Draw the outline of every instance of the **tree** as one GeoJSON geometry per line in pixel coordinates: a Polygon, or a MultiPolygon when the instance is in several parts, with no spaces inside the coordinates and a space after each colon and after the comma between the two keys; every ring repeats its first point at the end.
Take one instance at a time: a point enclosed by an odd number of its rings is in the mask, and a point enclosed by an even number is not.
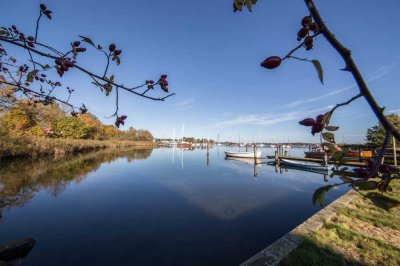
{"type": "Polygon", "coordinates": [[[93,133],[93,129],[86,125],[83,121],[78,119],[78,118],[72,116],[70,117],[65,117],[58,120],[53,123],[52,128],[52,134],[56,137],[61,138],[84,139],[90,138],[91,137],[93,133]]]}
{"type": "Polygon", "coordinates": [[[87,76],[91,81],[91,83],[107,96],[115,93],[115,112],[109,117],[116,117],[115,124],[117,127],[124,125],[125,115],[119,116],[119,93],[123,91],[133,94],[140,97],[157,101],[162,101],[174,95],[174,93],[169,93],[167,75],[165,74],[160,75],[156,82],[150,79],[145,81],[141,84],[133,86],[125,85],[129,83],[118,82],[113,74],[109,73],[109,66],[113,63],[120,65],[122,51],[112,42],[105,48],[88,37],[80,35],[78,40],[71,41],[69,50],[65,51],[61,51],[48,44],[40,42],[38,38],[41,23],[44,18],[51,20],[54,13],[43,4],[40,3],[38,19],[36,20],[35,31],[32,35],[23,32],[15,25],[0,28],[0,85],[8,85],[16,92],[20,93],[29,99],[33,98],[45,104],[56,102],[63,103],[71,109],[71,114],[75,116],[78,112],[86,113],[87,109],[83,102],[81,107],[76,107],[70,103],[70,98],[75,89],[67,87],[65,88],[69,96],[66,100],[53,96],[53,91],[57,88],[62,87],[62,82],[48,79],[48,73],[54,71],[58,74],[60,78],[64,76],[66,72],[73,70],[77,71],[87,76]],[[90,48],[97,51],[105,58],[105,70],[101,73],[95,73],[89,69],[83,68],[80,64],[80,55],[90,48]],[[28,59],[25,61],[18,60],[13,56],[8,53],[5,46],[10,46],[22,49],[27,52],[28,59]],[[154,90],[157,85],[168,95],[161,97],[150,96],[149,93],[154,90]]]}
{"type": "MultiPolygon", "coordinates": [[[[384,142],[385,136],[385,130],[382,124],[378,123],[378,124],[368,129],[366,135],[366,145],[373,148],[377,148],[382,146],[384,142]]],[[[391,114],[387,116],[387,118],[399,131],[400,129],[400,116],[399,116],[395,114],[391,114]]]]}
{"type": "MultiPolygon", "coordinates": [[[[303,0],[309,12],[309,13],[300,20],[301,27],[297,34],[297,39],[300,43],[291,50],[283,57],[274,55],[266,58],[261,64],[262,67],[271,70],[277,68],[286,60],[292,59],[313,64],[318,74],[319,79],[323,84],[323,69],[319,60],[295,57],[295,52],[303,48],[307,50],[313,49],[315,38],[320,35],[324,36],[328,42],[339,54],[344,61],[345,65],[342,71],[350,73],[353,77],[358,86],[359,90],[357,94],[345,102],[338,104],[325,114],[321,114],[313,118],[306,118],[298,123],[302,125],[311,127],[312,136],[319,132],[321,137],[326,142],[322,143],[325,150],[335,154],[333,158],[336,162],[337,170],[342,178],[344,184],[350,184],[355,188],[366,187],[370,189],[377,189],[384,191],[390,189],[390,182],[394,179],[400,179],[400,170],[386,165],[381,165],[383,155],[392,135],[400,142],[400,131],[388,118],[384,113],[384,108],[378,105],[369,88],[351,55],[351,51],[340,42],[330,30],[324,20],[321,16],[313,0],[303,0]],[[384,137],[381,145],[381,149],[375,161],[369,163],[367,169],[355,168],[354,172],[365,179],[356,181],[345,174],[345,168],[338,169],[343,164],[346,151],[339,151],[335,141],[335,137],[333,132],[339,129],[339,127],[330,125],[329,122],[336,109],[349,104],[362,97],[365,99],[380,123],[384,132],[384,137]],[[378,182],[369,179],[377,177],[382,179],[378,182]]],[[[258,0],[233,0],[233,12],[242,11],[245,6],[251,13],[258,0]]],[[[318,202],[323,203],[323,194],[334,186],[330,185],[315,191],[313,198],[314,203],[318,202]]]]}

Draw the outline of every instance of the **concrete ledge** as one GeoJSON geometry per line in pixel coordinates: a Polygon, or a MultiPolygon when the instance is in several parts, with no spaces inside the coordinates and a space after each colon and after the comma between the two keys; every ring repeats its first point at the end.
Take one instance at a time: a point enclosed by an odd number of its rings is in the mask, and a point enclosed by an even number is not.
{"type": "Polygon", "coordinates": [[[319,230],[323,225],[325,220],[331,219],[337,212],[341,208],[348,205],[357,195],[357,191],[351,190],[312,216],[304,222],[269,246],[241,264],[241,266],[257,266],[266,265],[270,266],[274,265],[278,265],[280,261],[303,242],[305,236],[309,235],[319,230]]]}

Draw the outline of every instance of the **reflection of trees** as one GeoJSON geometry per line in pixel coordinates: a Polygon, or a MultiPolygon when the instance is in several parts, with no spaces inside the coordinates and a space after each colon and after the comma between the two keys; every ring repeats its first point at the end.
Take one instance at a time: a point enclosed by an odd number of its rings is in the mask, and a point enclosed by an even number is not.
{"type": "Polygon", "coordinates": [[[10,160],[4,160],[0,161],[1,166],[0,171],[0,221],[1,219],[1,210],[17,206],[22,206],[31,199],[33,198],[34,193],[40,190],[45,189],[49,191],[51,195],[56,196],[62,192],[71,182],[79,182],[83,181],[87,174],[97,170],[103,162],[111,162],[119,158],[125,158],[130,162],[139,159],[145,159],[151,155],[153,149],[130,149],[128,150],[104,150],[87,154],[71,156],[57,159],[51,158],[10,160]]]}

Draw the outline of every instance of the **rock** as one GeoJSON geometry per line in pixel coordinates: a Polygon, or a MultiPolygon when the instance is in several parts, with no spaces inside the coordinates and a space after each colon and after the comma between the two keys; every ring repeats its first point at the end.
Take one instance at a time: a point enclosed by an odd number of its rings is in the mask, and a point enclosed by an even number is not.
{"type": "Polygon", "coordinates": [[[0,261],[5,261],[5,262],[19,258],[23,258],[23,257],[27,256],[36,243],[35,239],[30,238],[26,238],[28,239],[23,239],[14,241],[4,244],[0,245],[0,261]]]}

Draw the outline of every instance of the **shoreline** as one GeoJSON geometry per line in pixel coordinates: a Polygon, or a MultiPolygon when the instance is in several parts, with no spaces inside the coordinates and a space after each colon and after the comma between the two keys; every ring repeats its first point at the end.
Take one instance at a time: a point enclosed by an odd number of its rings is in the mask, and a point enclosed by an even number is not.
{"type": "Polygon", "coordinates": [[[29,158],[35,158],[43,156],[47,156],[62,157],[67,155],[90,152],[105,149],[115,148],[115,149],[135,147],[155,147],[155,143],[152,141],[133,141],[111,140],[92,140],[62,139],[32,138],[10,138],[5,141],[0,138],[0,159],[29,158]]]}
{"type": "Polygon", "coordinates": [[[357,192],[352,189],[343,195],[324,208],[290,231],[283,236],[282,237],[242,263],[240,264],[241,266],[278,265],[281,261],[301,244],[307,236],[309,236],[323,227],[324,221],[333,217],[340,208],[347,206],[350,202],[356,198],[357,192]]]}

